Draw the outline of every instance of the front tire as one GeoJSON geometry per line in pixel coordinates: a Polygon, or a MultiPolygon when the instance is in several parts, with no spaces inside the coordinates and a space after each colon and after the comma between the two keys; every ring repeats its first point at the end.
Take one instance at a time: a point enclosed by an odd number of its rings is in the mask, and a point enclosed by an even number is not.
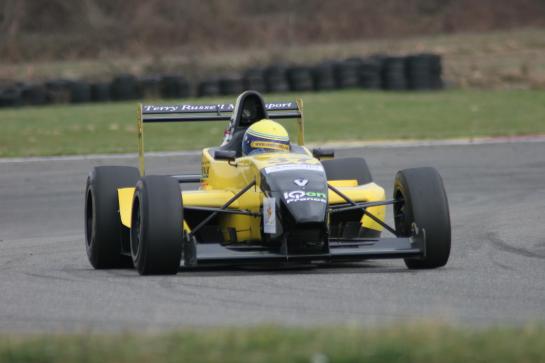
{"type": "Polygon", "coordinates": [[[444,266],[447,262],[450,254],[451,244],[451,228],[448,202],[441,177],[435,168],[428,167],[401,170],[397,173],[394,186],[394,199],[398,201],[394,206],[394,217],[396,230],[400,236],[407,237],[412,236],[414,228],[425,229],[426,249],[426,256],[419,258],[408,258],[404,260],[409,269],[429,269],[444,266]]]}
{"type": "Polygon", "coordinates": [[[145,176],[136,183],[136,188],[133,200],[132,215],[130,238],[131,253],[134,265],[137,270],[141,275],[158,274],[176,274],[180,266],[183,244],[183,212],[181,192],[177,180],[167,176],[145,176]]]}
{"type": "Polygon", "coordinates": [[[122,227],[119,214],[118,188],[134,186],[139,177],[139,173],[137,168],[122,166],[99,166],[92,169],[87,179],[85,195],[85,225],[86,251],[91,265],[96,269],[119,268],[130,266],[130,259],[125,256],[121,255],[121,239],[122,227]]]}

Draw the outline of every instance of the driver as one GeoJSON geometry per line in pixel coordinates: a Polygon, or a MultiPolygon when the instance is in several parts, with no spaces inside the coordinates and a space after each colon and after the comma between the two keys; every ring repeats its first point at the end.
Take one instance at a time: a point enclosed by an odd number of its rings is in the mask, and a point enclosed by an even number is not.
{"type": "Polygon", "coordinates": [[[263,119],[249,126],[244,135],[242,142],[242,155],[253,155],[261,153],[286,152],[290,152],[290,142],[288,133],[282,125],[274,121],[267,119],[263,119]]]}

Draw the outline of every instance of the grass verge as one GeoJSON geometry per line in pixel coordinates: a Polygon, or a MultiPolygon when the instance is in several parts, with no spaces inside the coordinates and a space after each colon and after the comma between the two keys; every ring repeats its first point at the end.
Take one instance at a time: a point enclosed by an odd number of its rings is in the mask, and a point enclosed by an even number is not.
{"type": "MultiPolygon", "coordinates": [[[[335,92],[302,94],[305,104],[306,141],[316,143],[335,140],[424,139],[488,136],[506,136],[545,133],[545,90],[516,90],[494,91],[460,90],[424,93],[390,93],[353,90],[335,92]]],[[[0,110],[0,157],[31,156],[135,152],[137,147],[136,136],[136,102],[73,106],[69,105],[0,110]]],[[[150,125],[145,128],[145,147],[147,151],[192,150],[220,143],[226,122],[213,123],[199,123],[150,125]]],[[[234,97],[219,99],[183,100],[189,102],[200,103],[234,101],[234,97]]],[[[296,94],[267,96],[266,100],[279,100],[294,99],[296,94]]]]}
{"type": "Polygon", "coordinates": [[[457,328],[438,325],[413,324],[374,329],[366,329],[355,327],[290,328],[274,326],[265,326],[246,328],[199,329],[157,334],[139,334],[97,335],[93,334],[21,336],[0,336],[0,362],[46,363],[51,362],[101,362],[201,362],[302,362],[322,363],[329,362],[424,362],[428,363],[471,362],[545,362],[545,350],[541,349],[545,337],[545,327],[541,325],[531,325],[524,327],[512,327],[477,329],[457,328]]]}

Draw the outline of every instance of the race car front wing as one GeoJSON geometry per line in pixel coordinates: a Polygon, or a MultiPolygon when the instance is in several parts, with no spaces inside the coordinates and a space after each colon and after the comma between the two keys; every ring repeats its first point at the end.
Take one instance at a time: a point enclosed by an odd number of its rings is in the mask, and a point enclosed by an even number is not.
{"type": "Polygon", "coordinates": [[[398,202],[394,200],[388,200],[376,202],[355,202],[336,188],[328,184],[329,189],[341,196],[348,203],[330,207],[330,213],[352,209],[362,209],[364,213],[370,217],[394,235],[394,237],[384,238],[328,238],[324,247],[320,252],[308,254],[302,253],[290,253],[287,248],[274,249],[259,245],[225,245],[218,243],[195,243],[194,233],[201,228],[212,218],[219,213],[228,213],[249,214],[249,211],[227,209],[230,204],[255,185],[255,179],[236,194],[220,208],[202,208],[212,213],[186,236],[182,262],[182,267],[193,267],[205,265],[228,265],[278,263],[305,263],[343,261],[354,261],[372,259],[417,258],[426,256],[426,231],[413,224],[411,237],[398,236],[396,230],[366,210],[370,207],[380,205],[390,205],[398,202]]]}
{"type": "Polygon", "coordinates": [[[292,254],[273,251],[262,246],[227,246],[212,243],[200,244],[195,244],[195,260],[191,262],[184,258],[181,266],[188,267],[207,265],[222,265],[229,264],[233,265],[248,264],[279,263],[312,263],[342,261],[353,261],[373,259],[416,258],[425,256],[425,230],[421,229],[418,233],[410,237],[377,238],[373,239],[360,238],[347,240],[339,239],[329,239],[328,244],[328,251],[323,253],[307,254],[292,254]]]}

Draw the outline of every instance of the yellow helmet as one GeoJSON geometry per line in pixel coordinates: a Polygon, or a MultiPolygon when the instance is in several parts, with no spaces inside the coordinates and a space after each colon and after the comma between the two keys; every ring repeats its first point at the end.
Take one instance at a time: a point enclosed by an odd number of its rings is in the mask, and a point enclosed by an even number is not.
{"type": "Polygon", "coordinates": [[[242,142],[242,151],[243,155],[249,155],[259,153],[282,152],[289,152],[290,148],[290,144],[288,132],[286,130],[282,125],[274,121],[267,119],[263,119],[251,125],[245,132],[242,142]]]}

